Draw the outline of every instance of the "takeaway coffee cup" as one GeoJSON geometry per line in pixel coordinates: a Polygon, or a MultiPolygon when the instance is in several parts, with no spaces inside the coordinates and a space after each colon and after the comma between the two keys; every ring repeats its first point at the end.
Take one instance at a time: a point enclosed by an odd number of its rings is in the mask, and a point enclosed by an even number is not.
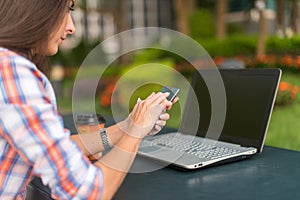
{"type": "Polygon", "coordinates": [[[91,152],[96,152],[99,145],[100,139],[100,131],[102,129],[105,127],[105,121],[104,117],[99,114],[80,114],[78,115],[77,115],[75,123],[76,123],[78,133],[80,136],[81,141],[85,147],[91,154],[92,155],[88,156],[91,161],[94,162],[98,160],[102,155],[102,152],[94,153],[91,152]],[[92,136],[91,134],[96,132],[99,133],[99,134],[94,135],[92,136]]]}
{"type": "Polygon", "coordinates": [[[103,129],[105,125],[105,121],[104,117],[99,114],[78,114],[76,118],[76,123],[78,134],[83,134],[87,133],[98,132],[102,129],[103,129]]]}

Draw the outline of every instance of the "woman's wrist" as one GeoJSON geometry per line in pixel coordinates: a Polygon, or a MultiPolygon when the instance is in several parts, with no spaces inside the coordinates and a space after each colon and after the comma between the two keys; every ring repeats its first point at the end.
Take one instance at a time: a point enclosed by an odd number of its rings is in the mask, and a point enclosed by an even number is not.
{"type": "Polygon", "coordinates": [[[116,145],[118,148],[123,150],[126,151],[133,153],[136,153],[137,149],[138,148],[141,141],[141,138],[136,137],[129,134],[123,134],[122,138],[116,145]],[[131,145],[128,145],[129,144],[131,145]]]}
{"type": "Polygon", "coordinates": [[[143,129],[143,128],[144,127],[136,125],[132,120],[131,121],[130,114],[124,121],[120,122],[119,128],[123,131],[122,132],[132,137],[140,139],[145,137],[147,134],[143,129]]]}
{"type": "Polygon", "coordinates": [[[124,121],[121,121],[113,125],[106,128],[106,132],[110,146],[114,146],[121,138],[124,134],[125,130],[127,130],[127,123],[124,119],[124,121]]]}
{"type": "Polygon", "coordinates": [[[128,130],[129,124],[129,120],[127,117],[126,119],[117,123],[118,128],[123,132],[126,132],[128,130]]]}

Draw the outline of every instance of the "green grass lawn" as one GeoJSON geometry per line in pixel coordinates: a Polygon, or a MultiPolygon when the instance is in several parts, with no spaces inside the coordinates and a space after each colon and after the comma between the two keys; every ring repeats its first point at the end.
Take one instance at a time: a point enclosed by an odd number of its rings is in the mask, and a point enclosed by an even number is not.
{"type": "MultiPolygon", "coordinates": [[[[266,144],[268,145],[291,149],[300,151],[300,92],[296,99],[292,104],[284,106],[275,106],[271,119],[266,139],[266,144]]],[[[300,74],[296,74],[284,72],[282,76],[282,81],[289,81],[287,82],[297,85],[300,89],[300,74]]]]}
{"type": "Polygon", "coordinates": [[[300,116],[300,103],[298,102],[297,102],[292,105],[285,107],[275,107],[271,120],[269,127],[268,134],[267,132],[266,144],[268,145],[280,147],[297,150],[300,150],[300,122],[299,124],[300,116]]]}

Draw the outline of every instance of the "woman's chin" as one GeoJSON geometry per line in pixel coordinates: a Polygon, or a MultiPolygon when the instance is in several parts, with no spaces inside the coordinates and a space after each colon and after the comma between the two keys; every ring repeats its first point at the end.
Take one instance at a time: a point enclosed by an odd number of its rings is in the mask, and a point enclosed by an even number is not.
{"type": "Polygon", "coordinates": [[[47,56],[52,56],[58,53],[58,47],[56,48],[48,49],[47,56]]]}

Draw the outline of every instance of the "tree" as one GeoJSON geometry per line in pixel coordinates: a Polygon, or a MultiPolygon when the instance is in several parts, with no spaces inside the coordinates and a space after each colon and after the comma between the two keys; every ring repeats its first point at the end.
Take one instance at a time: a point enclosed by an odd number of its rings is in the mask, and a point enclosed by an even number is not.
{"type": "Polygon", "coordinates": [[[190,13],[192,13],[196,7],[196,1],[194,0],[174,0],[175,11],[176,13],[176,18],[177,30],[182,33],[189,35],[190,34],[189,21],[189,17],[190,13]]]}
{"type": "Polygon", "coordinates": [[[257,0],[256,3],[256,7],[258,8],[259,12],[259,17],[260,15],[259,22],[259,33],[258,38],[257,49],[256,53],[258,57],[264,56],[265,54],[267,34],[267,23],[265,15],[265,8],[266,4],[265,0],[257,0]]]}
{"type": "Polygon", "coordinates": [[[219,39],[224,39],[226,36],[227,29],[226,26],[226,15],[228,8],[228,0],[217,0],[216,5],[216,37],[219,39]]]}
{"type": "Polygon", "coordinates": [[[280,38],[281,37],[285,37],[290,35],[286,31],[286,29],[287,27],[285,23],[285,8],[287,4],[289,5],[290,17],[289,23],[288,26],[292,31],[292,33],[296,33],[297,31],[297,24],[298,14],[298,0],[291,0],[287,1],[281,0],[276,0],[276,4],[277,10],[276,14],[277,18],[277,32],[280,38]]]}
{"type": "Polygon", "coordinates": [[[279,36],[280,37],[284,37],[285,35],[285,28],[284,21],[285,11],[284,13],[285,8],[284,4],[284,0],[276,0],[276,6],[277,12],[276,10],[277,28],[277,32],[279,36]]]}
{"type": "Polygon", "coordinates": [[[297,26],[298,10],[298,0],[291,0],[291,11],[290,22],[292,31],[295,33],[297,32],[297,26]]]}

